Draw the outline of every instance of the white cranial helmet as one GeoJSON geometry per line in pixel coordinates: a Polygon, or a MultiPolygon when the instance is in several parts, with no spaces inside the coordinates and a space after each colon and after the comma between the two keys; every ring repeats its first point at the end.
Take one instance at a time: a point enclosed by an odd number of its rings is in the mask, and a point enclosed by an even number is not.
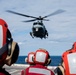
{"type": "Polygon", "coordinates": [[[47,63],[49,56],[48,50],[47,52],[45,49],[40,49],[42,48],[38,49],[35,53],[34,60],[35,64],[40,64],[45,65],[47,63]]]}

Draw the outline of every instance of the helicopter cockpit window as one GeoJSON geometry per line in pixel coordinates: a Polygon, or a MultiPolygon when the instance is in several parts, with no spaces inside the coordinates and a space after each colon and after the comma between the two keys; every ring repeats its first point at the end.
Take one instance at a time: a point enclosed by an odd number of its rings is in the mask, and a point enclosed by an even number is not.
{"type": "Polygon", "coordinates": [[[43,25],[43,23],[38,22],[40,23],[35,22],[37,23],[33,23],[33,25],[38,25],[36,24],[43,25]]]}
{"type": "Polygon", "coordinates": [[[38,23],[33,23],[33,25],[36,25],[38,23]]]}
{"type": "Polygon", "coordinates": [[[43,25],[43,23],[39,23],[39,25],[43,25]]]}

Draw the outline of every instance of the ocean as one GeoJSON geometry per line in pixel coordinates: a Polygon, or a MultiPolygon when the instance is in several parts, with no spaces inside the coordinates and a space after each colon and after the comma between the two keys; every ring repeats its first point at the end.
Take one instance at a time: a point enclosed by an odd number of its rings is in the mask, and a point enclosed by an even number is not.
{"type": "MultiPolygon", "coordinates": [[[[52,60],[50,64],[48,65],[51,66],[58,66],[61,61],[61,56],[51,56],[51,60],[52,60]]],[[[17,61],[16,64],[28,64],[25,62],[25,58],[28,56],[19,56],[17,61]]]]}

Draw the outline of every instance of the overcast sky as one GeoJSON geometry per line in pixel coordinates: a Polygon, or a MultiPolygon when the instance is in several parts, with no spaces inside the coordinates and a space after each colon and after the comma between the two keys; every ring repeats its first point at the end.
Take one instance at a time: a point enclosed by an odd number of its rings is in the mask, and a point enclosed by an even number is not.
{"type": "Polygon", "coordinates": [[[32,51],[36,51],[39,48],[43,48],[49,51],[50,55],[62,55],[63,52],[66,51],[66,50],[71,48],[73,43],[76,41],[76,0],[0,0],[0,18],[4,19],[7,23],[10,30],[12,34],[12,36],[14,40],[14,41],[18,42],[18,43],[20,47],[20,55],[26,55],[30,52],[32,51]],[[27,23],[21,22],[23,21],[32,19],[30,18],[29,18],[21,16],[6,12],[6,10],[10,10],[14,11],[28,15],[35,16],[45,16],[54,12],[59,9],[64,10],[66,11],[60,14],[54,15],[47,18],[47,19],[51,20],[49,21],[44,22],[44,24],[47,30],[48,30],[49,36],[47,39],[34,38],[34,39],[31,37],[29,33],[31,32],[31,27],[32,29],[33,22],[27,23]]]}

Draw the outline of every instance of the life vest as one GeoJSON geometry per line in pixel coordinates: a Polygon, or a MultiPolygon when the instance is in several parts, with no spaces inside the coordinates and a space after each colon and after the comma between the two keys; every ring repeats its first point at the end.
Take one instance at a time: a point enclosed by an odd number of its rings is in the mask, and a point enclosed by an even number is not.
{"type": "Polygon", "coordinates": [[[36,64],[38,65],[32,66],[31,66],[27,68],[26,68],[25,72],[26,70],[25,75],[54,75],[54,74],[51,70],[47,69],[47,67],[40,65],[36,64]]]}
{"type": "Polygon", "coordinates": [[[73,45],[72,49],[69,50],[63,53],[62,57],[64,64],[65,71],[64,69],[65,75],[76,75],[76,41],[73,45]]]}

